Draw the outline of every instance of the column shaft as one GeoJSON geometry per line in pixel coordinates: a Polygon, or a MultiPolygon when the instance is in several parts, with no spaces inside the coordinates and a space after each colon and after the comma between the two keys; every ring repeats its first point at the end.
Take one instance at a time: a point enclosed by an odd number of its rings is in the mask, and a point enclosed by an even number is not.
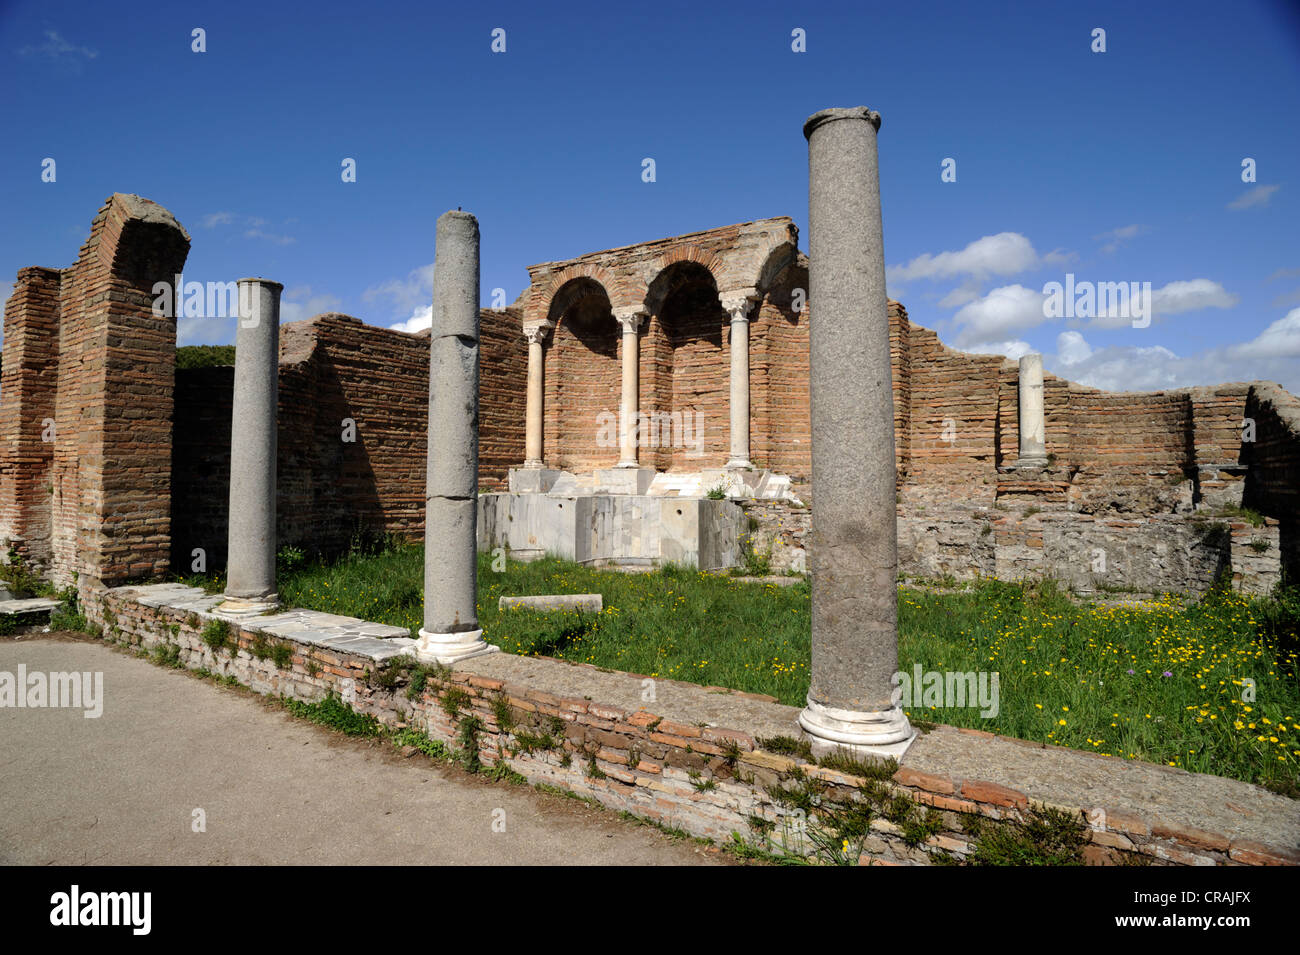
{"type": "Polygon", "coordinates": [[[237,328],[231,439],[231,464],[226,597],[239,601],[273,605],[276,601],[276,507],[278,369],[278,330],[282,284],[252,277],[238,281],[240,312],[237,328]]]}
{"type": "Polygon", "coordinates": [[[896,755],[914,735],[903,711],[892,701],[893,677],[897,669],[897,583],[896,471],[892,379],[876,143],[879,115],[861,107],[821,111],[805,123],[810,159],[810,247],[812,471],[814,506],[812,520],[812,659],[810,692],[800,722],[817,751],[845,747],[865,753],[896,755]]]}
{"type": "Polygon", "coordinates": [[[1047,464],[1045,440],[1045,411],[1042,354],[1030,353],[1019,358],[1018,392],[1019,419],[1019,459],[1015,466],[1042,467],[1047,464]]]}
{"type": "Polygon", "coordinates": [[[534,468],[544,467],[543,452],[544,393],[544,352],[543,347],[544,327],[525,329],[528,343],[528,370],[526,404],[526,428],[525,467],[534,468]]]}
{"type": "Polygon", "coordinates": [[[638,462],[639,360],[639,339],[638,328],[644,313],[638,312],[617,317],[623,329],[622,340],[622,386],[619,417],[620,455],[618,467],[636,467],[638,462]]]}
{"type": "Polygon", "coordinates": [[[438,218],[430,346],[425,533],[424,623],[416,649],[418,657],[448,663],[494,649],[483,641],[477,618],[477,539],[479,323],[479,227],[474,215],[454,210],[438,218]]]}
{"type": "Polygon", "coordinates": [[[751,468],[750,453],[750,421],[749,312],[753,301],[749,298],[738,299],[723,299],[723,305],[730,315],[730,392],[729,401],[730,423],[730,455],[726,466],[730,468],[751,468]]]}

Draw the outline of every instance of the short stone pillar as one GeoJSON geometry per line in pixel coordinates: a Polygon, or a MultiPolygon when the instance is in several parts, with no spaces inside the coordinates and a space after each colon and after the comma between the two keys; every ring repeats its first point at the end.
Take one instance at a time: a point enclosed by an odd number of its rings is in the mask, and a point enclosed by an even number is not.
{"type": "Polygon", "coordinates": [[[619,416],[620,459],[617,468],[638,468],[639,410],[639,328],[647,313],[640,308],[616,312],[615,317],[622,327],[622,386],[619,416]]]}
{"type": "Polygon", "coordinates": [[[843,748],[860,756],[900,756],[916,735],[893,695],[897,658],[897,577],[896,474],[892,378],[877,160],[878,113],[861,107],[818,111],[804,124],[810,159],[809,257],[810,261],[812,470],[813,496],[812,532],[811,685],[799,722],[817,754],[843,748]]]}
{"type": "Polygon", "coordinates": [[[216,609],[228,613],[260,613],[278,606],[276,579],[276,540],[278,357],[281,284],[261,278],[244,278],[237,281],[239,308],[237,329],[232,414],[226,600],[216,609]]]}
{"type": "Polygon", "coordinates": [[[757,297],[754,289],[737,293],[728,293],[721,296],[721,302],[730,319],[730,395],[729,399],[730,421],[730,453],[726,468],[753,469],[750,457],[750,388],[749,365],[749,313],[757,297]]]}
{"type": "Polygon", "coordinates": [[[544,376],[544,355],[543,346],[547,335],[554,326],[546,321],[524,327],[524,332],[528,345],[528,359],[526,405],[525,468],[543,468],[544,376]]]}
{"type": "Polygon", "coordinates": [[[477,618],[477,532],[479,330],[479,229],[476,217],[462,211],[448,211],[437,220],[430,350],[426,487],[424,613],[415,652],[420,659],[447,664],[499,649],[484,642],[477,618]]]}
{"type": "Polygon", "coordinates": [[[1019,457],[1015,464],[1016,467],[1045,467],[1048,462],[1045,441],[1045,410],[1042,354],[1032,353],[1019,358],[1018,386],[1019,457]]]}

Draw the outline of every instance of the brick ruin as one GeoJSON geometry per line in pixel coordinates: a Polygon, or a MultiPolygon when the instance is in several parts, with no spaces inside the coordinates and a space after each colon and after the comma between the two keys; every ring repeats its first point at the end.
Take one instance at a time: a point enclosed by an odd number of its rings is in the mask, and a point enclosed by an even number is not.
{"type": "MultiPolygon", "coordinates": [[[[1019,435],[1016,362],[954,351],[890,302],[901,561],[905,574],[1063,578],[1077,588],[1200,589],[1227,570],[1244,589],[1261,592],[1298,566],[1300,402],[1275,384],[1256,382],[1142,393],[1109,393],[1045,375],[1047,466],[1015,468],[1019,435]],[[1251,508],[1267,518],[1261,526],[1217,512],[1232,505],[1251,508]]],[[[0,537],[60,585],[77,575],[109,586],[189,570],[194,548],[204,549],[210,570],[224,565],[233,368],[175,369],[175,319],[152,314],[152,286],[182,272],[191,238],[170,213],[150,200],[116,193],[101,207],[77,262],[65,269],[24,268],[6,305],[0,405],[0,537]]],[[[511,307],[481,310],[480,489],[503,492],[526,458],[530,337],[541,353],[540,461],[549,469],[585,476],[620,464],[620,444],[601,439],[601,422],[619,414],[624,342],[636,342],[637,404],[642,413],[703,422],[699,448],[670,440],[636,448],[639,466],[670,475],[724,468],[735,455],[730,322],[747,324],[748,452],[755,469],[788,475],[793,494],[809,505],[808,268],[793,221],[783,216],[530,266],[530,284],[511,307]]],[[[334,552],[362,533],[421,534],[429,336],[383,329],[333,312],[282,327],[279,349],[279,543],[334,552]]],[[[768,555],[775,571],[800,566],[809,510],[786,501],[745,500],[754,546],[768,555]]]]}

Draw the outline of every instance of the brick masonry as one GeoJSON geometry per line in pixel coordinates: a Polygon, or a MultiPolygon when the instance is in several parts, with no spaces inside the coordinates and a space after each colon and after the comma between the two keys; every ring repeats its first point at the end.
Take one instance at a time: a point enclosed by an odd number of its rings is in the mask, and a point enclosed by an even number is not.
{"type": "MultiPolygon", "coordinates": [[[[389,631],[354,619],[330,617],[338,636],[283,624],[269,640],[255,619],[231,626],[232,649],[215,651],[201,638],[215,600],[191,588],[160,586],[91,591],[85,607],[106,638],[144,649],[175,645],[181,665],[231,677],[263,694],[317,701],[331,692],[388,727],[412,727],[457,750],[467,718],[475,717],[481,727],[473,742],[484,765],[502,762],[531,781],[592,798],[604,805],[711,839],[752,838],[762,825],[789,832],[790,809],[774,800],[767,787],[793,785],[798,778],[815,780],[822,801],[851,801],[866,780],[764,749],[763,738],[795,734],[797,710],[751,694],[600,671],[592,667],[502,653],[466,662],[410,698],[400,680],[393,683],[375,677],[398,654],[383,645],[410,643],[354,634],[389,631]],[[277,666],[269,652],[277,644],[287,645],[285,666],[277,666]],[[654,682],[658,701],[642,707],[646,682],[654,682]]],[[[918,739],[886,786],[891,793],[937,813],[937,830],[911,845],[903,828],[884,818],[873,819],[859,863],[928,865],[940,855],[962,859],[975,851],[977,827],[1020,824],[1037,808],[1061,809],[1086,829],[1083,859],[1091,865],[1141,861],[1156,865],[1300,865],[1300,823],[1286,798],[1231,780],[999,737],[980,731],[938,727],[918,739]]]]}
{"type": "Polygon", "coordinates": [[[113,194],[98,212],[76,264],[64,269],[23,269],[6,309],[0,436],[0,536],[21,542],[17,550],[45,566],[55,581],[67,585],[75,575],[108,583],[159,575],[169,568],[175,319],[153,315],[154,284],[180,273],[188,253],[190,236],[163,207],[135,195],[113,194]]]}
{"type": "MultiPolygon", "coordinates": [[[[1193,590],[1227,567],[1243,586],[1262,592],[1299,565],[1296,474],[1300,472],[1300,403],[1268,382],[1114,395],[1045,375],[1048,469],[1019,471],[1016,363],[953,351],[890,302],[900,527],[905,572],[1080,577],[1098,547],[1106,550],[1115,585],[1193,590]],[[1245,503],[1271,518],[1265,528],[1215,530],[1216,547],[1203,547],[1205,511],[1245,503]],[[1254,423],[1255,441],[1242,441],[1242,420],[1254,423]]],[[[139,197],[114,195],[99,212],[78,262],[66,269],[23,268],[6,307],[0,414],[0,535],[63,584],[76,572],[112,583],[191,568],[196,547],[214,569],[224,564],[229,457],[231,369],[172,370],[175,322],[151,315],[149,287],[183,266],[189,238],[165,209],[139,197]],[[56,440],[44,440],[46,419],[54,419],[56,440]]],[[[643,461],[660,469],[691,470],[723,464],[728,456],[730,338],[719,295],[751,294],[751,452],[755,464],[791,475],[800,498],[810,501],[807,267],[792,220],[775,217],[529,267],[530,284],[513,307],[481,312],[480,487],[497,490],[523,458],[528,323],[549,320],[556,326],[545,348],[544,450],[549,465],[585,471],[617,462],[617,441],[599,441],[600,415],[618,413],[621,339],[613,310],[641,308],[640,397],[642,410],[663,412],[678,426],[703,414],[702,453],[681,444],[642,449],[643,461]]],[[[283,326],[280,361],[279,538],[307,550],[338,550],[358,534],[421,534],[428,339],[329,314],[283,326]],[[345,441],[344,420],[355,423],[355,441],[345,441]]],[[[758,547],[772,543],[775,567],[795,558],[809,514],[785,508],[768,527],[766,512],[756,511],[758,547]]]]}

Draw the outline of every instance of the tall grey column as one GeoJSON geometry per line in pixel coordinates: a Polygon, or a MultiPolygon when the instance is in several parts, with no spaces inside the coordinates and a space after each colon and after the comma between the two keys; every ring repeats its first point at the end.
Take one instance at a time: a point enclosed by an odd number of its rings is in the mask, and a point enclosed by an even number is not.
{"type": "Polygon", "coordinates": [[[620,452],[619,468],[632,468],[638,466],[639,411],[639,327],[646,316],[645,310],[633,309],[614,313],[622,328],[622,383],[619,426],[620,452]]]}
{"type": "Polygon", "coordinates": [[[260,278],[245,278],[237,281],[239,300],[232,415],[226,601],[218,608],[224,612],[259,612],[276,606],[276,540],[278,348],[281,284],[260,278]]]}
{"type": "Polygon", "coordinates": [[[1019,358],[1018,390],[1019,402],[1019,458],[1014,466],[1021,467],[1045,467],[1048,462],[1045,443],[1045,416],[1042,354],[1032,353],[1019,358]]]}
{"type": "Polygon", "coordinates": [[[892,378],[877,160],[878,113],[858,107],[818,111],[804,125],[810,156],[809,255],[810,259],[812,476],[811,685],[799,722],[817,753],[843,748],[862,755],[899,756],[915,734],[892,694],[897,662],[897,578],[896,475],[892,378]]]}
{"type": "Polygon", "coordinates": [[[730,421],[730,453],[726,468],[753,468],[750,458],[750,418],[749,313],[757,297],[751,289],[749,292],[729,293],[721,296],[721,302],[730,319],[730,394],[729,399],[730,421]]]}
{"type": "Polygon", "coordinates": [[[476,544],[478,465],[479,293],[479,229],[476,217],[462,211],[448,211],[437,220],[430,349],[425,529],[424,619],[415,650],[419,658],[447,664],[499,648],[484,642],[477,618],[476,544]]]}

